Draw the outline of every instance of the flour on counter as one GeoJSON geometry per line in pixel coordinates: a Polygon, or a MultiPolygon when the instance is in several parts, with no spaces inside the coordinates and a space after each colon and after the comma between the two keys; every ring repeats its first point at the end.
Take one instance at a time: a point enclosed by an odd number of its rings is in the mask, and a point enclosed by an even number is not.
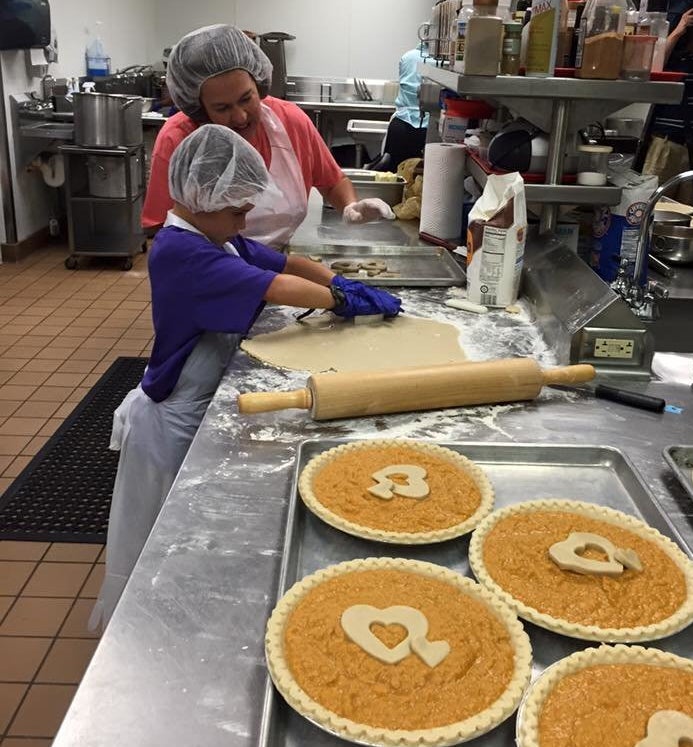
{"type": "MultiPolygon", "coordinates": [[[[504,439],[512,439],[512,435],[498,423],[505,414],[527,407],[527,402],[473,406],[450,409],[318,422],[311,420],[308,412],[296,409],[246,416],[237,413],[236,399],[239,392],[285,391],[305,387],[310,373],[278,369],[260,364],[239,350],[228,375],[221,384],[206,418],[213,435],[226,438],[230,435],[237,441],[296,443],[307,438],[415,438],[437,440],[465,438],[465,434],[478,433],[479,426],[504,439]]],[[[499,309],[482,316],[458,311],[444,305],[445,298],[459,295],[459,288],[431,290],[423,296],[421,289],[399,291],[405,312],[450,324],[459,329],[459,341],[470,360],[489,360],[514,357],[532,357],[543,367],[555,366],[557,362],[532,320],[527,305],[519,301],[522,313],[511,315],[499,309]]],[[[287,307],[272,307],[263,314],[254,328],[255,333],[272,330],[293,323],[295,310],[287,307]]],[[[580,396],[575,393],[544,388],[536,401],[548,403],[555,400],[572,401],[580,396]]],[[[216,468],[232,480],[234,468],[231,464],[216,468]]],[[[277,465],[277,471],[290,468],[293,458],[277,465]]]]}

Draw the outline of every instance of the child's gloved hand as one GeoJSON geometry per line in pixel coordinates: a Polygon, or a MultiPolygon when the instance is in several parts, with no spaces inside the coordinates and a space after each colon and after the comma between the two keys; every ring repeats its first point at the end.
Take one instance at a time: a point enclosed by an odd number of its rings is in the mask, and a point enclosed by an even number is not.
{"type": "Polygon", "coordinates": [[[387,203],[378,198],[367,198],[348,204],[343,211],[343,221],[348,224],[359,224],[384,219],[391,220],[395,220],[395,215],[387,203]]]}
{"type": "Polygon", "coordinates": [[[343,278],[339,276],[335,276],[332,281],[332,288],[336,303],[335,307],[330,310],[338,316],[349,318],[362,315],[384,314],[387,318],[395,316],[401,311],[401,300],[385,291],[366,285],[360,282],[343,278]]]}

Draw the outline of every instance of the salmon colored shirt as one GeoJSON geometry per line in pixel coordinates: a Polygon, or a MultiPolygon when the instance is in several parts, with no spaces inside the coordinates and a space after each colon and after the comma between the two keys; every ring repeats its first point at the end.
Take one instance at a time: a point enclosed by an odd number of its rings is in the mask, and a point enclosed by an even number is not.
{"type": "MultiPolygon", "coordinates": [[[[325,191],[332,189],[343,177],[343,173],[310,119],[299,107],[290,102],[268,96],[262,100],[279,119],[285,127],[301,169],[307,196],[312,187],[325,191]]],[[[173,203],[168,191],[168,169],[170,158],[177,145],[200,125],[180,111],[170,118],[163,126],[157,137],[151,159],[150,177],[142,215],[142,225],[146,228],[162,225],[173,203]]],[[[271,148],[264,128],[260,125],[251,143],[261,155],[268,170],[271,165],[271,148]]]]}

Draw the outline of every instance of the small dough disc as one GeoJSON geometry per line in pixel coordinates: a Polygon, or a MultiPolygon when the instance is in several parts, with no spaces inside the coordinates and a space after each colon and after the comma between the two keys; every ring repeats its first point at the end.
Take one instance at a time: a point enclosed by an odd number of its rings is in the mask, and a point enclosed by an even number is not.
{"type": "Polygon", "coordinates": [[[278,331],[259,335],[243,342],[241,346],[249,355],[277,367],[314,372],[337,371],[379,370],[409,366],[422,366],[465,361],[465,354],[458,341],[459,330],[452,325],[422,318],[404,315],[367,325],[357,325],[330,315],[308,318],[301,324],[293,324],[278,331]]]}

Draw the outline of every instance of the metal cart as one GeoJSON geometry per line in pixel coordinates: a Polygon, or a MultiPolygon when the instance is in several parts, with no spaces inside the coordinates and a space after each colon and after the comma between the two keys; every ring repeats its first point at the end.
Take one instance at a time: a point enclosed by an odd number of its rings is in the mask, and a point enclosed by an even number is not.
{"type": "Polygon", "coordinates": [[[144,144],[126,147],[96,148],[68,145],[58,148],[65,160],[66,194],[70,255],[65,261],[66,269],[77,269],[79,256],[118,257],[123,258],[123,270],[129,270],[133,267],[132,256],[147,249],[146,240],[141,227],[141,215],[145,186],[145,155],[144,144]]]}

